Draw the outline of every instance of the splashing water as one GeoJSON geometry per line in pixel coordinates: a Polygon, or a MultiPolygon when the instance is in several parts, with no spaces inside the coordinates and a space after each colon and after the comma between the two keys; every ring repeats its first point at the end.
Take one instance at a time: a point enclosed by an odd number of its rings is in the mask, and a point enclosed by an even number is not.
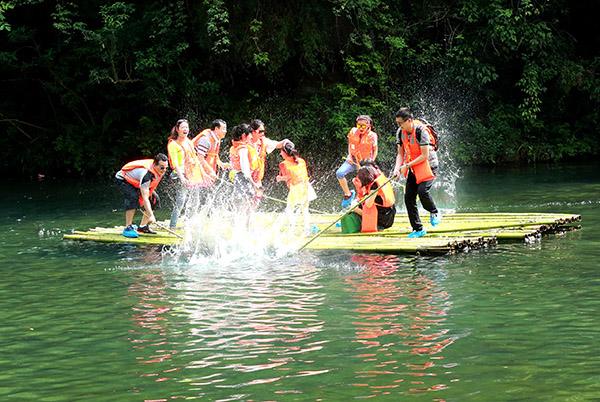
{"type": "Polygon", "coordinates": [[[284,214],[247,210],[239,205],[234,205],[230,196],[231,192],[228,186],[222,184],[212,189],[193,190],[197,193],[189,198],[183,216],[184,237],[181,244],[164,252],[164,257],[191,264],[216,263],[220,265],[230,265],[234,263],[278,259],[295,252],[305,240],[300,226],[294,223],[300,223],[301,219],[292,219],[284,214]]]}

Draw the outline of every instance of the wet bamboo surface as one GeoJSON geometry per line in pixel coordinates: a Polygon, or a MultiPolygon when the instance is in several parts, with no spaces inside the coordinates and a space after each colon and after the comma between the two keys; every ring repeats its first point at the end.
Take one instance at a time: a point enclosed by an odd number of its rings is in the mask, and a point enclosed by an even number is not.
{"type": "MultiPolygon", "coordinates": [[[[394,224],[391,228],[375,233],[342,234],[339,227],[334,226],[317,237],[307,248],[314,250],[351,250],[369,252],[427,254],[449,254],[462,251],[488,247],[504,241],[522,241],[526,242],[537,241],[545,235],[577,229],[582,216],[570,214],[538,213],[454,213],[444,215],[442,221],[437,227],[433,228],[428,224],[428,216],[423,217],[424,226],[428,233],[425,237],[414,239],[406,238],[411,230],[406,215],[397,215],[394,224]]],[[[91,241],[110,243],[125,243],[143,245],[169,246],[179,244],[182,240],[157,226],[152,227],[158,234],[150,235],[141,234],[139,238],[131,239],[122,236],[122,225],[110,228],[97,227],[86,231],[76,231],[63,237],[68,240],[91,241]]],[[[310,219],[321,231],[341,215],[327,214],[318,215],[313,214],[310,219]]],[[[256,216],[267,228],[280,218],[281,214],[263,213],[256,216]]],[[[183,234],[182,230],[178,229],[179,233],[183,234]]]]}

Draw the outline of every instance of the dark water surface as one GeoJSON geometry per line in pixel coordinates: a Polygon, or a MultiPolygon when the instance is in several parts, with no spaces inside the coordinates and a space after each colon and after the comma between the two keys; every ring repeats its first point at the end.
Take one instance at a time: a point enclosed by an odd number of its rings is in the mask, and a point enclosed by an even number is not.
{"type": "Polygon", "coordinates": [[[423,257],[331,252],[321,253],[306,252],[279,260],[252,258],[225,264],[209,260],[194,265],[182,264],[161,255],[160,249],[62,241],[62,232],[121,223],[121,213],[111,212],[121,202],[112,187],[51,181],[27,184],[2,184],[0,206],[0,304],[0,401],[63,401],[280,400],[341,400],[358,399],[438,401],[543,400],[586,401],[600,399],[600,188],[599,165],[561,166],[508,170],[472,170],[462,173],[453,206],[460,211],[559,212],[582,214],[584,229],[530,245],[519,244],[500,245],[492,249],[445,257],[423,257]]]}

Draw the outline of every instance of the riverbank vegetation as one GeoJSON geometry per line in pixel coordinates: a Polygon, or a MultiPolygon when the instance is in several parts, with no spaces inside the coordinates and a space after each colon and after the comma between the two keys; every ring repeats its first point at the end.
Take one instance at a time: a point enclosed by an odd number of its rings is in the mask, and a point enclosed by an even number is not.
{"type": "Polygon", "coordinates": [[[260,117],[275,138],[287,136],[306,152],[342,155],[346,148],[345,135],[357,114],[371,114],[382,139],[383,158],[393,157],[393,111],[406,104],[438,126],[443,146],[450,148],[455,160],[464,164],[493,164],[507,162],[553,161],[597,155],[600,94],[598,42],[593,1],[475,0],[392,1],[372,0],[239,1],[203,0],[198,2],[157,0],[142,2],[13,0],[0,2],[0,23],[2,94],[0,101],[0,157],[5,168],[25,177],[38,173],[99,175],[113,172],[129,159],[154,154],[165,149],[168,130],[177,118],[188,117],[195,132],[215,118],[224,118],[230,125],[260,117]]]}

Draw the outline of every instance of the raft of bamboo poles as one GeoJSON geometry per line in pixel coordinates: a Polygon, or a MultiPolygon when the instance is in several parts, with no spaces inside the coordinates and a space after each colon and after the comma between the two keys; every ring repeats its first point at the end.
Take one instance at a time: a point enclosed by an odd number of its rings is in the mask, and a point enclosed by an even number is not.
{"type": "MultiPolygon", "coordinates": [[[[305,248],[312,250],[350,250],[368,252],[425,254],[448,254],[493,246],[498,242],[515,241],[529,242],[538,241],[543,236],[578,229],[577,223],[581,220],[581,215],[545,213],[455,213],[444,215],[441,223],[435,229],[425,223],[425,229],[428,233],[425,237],[414,239],[406,238],[411,230],[406,215],[397,214],[394,225],[390,228],[376,233],[343,234],[339,227],[333,226],[320,234],[305,248]]],[[[74,231],[63,236],[68,240],[91,241],[110,243],[125,243],[143,245],[173,246],[182,242],[181,238],[154,225],[157,234],[151,235],[141,234],[139,238],[131,239],[122,236],[123,227],[104,228],[99,227],[84,231],[74,231]]],[[[332,214],[312,214],[311,221],[321,231],[341,216],[332,214]]],[[[257,219],[267,227],[275,222],[282,215],[271,213],[258,214],[257,219]]],[[[428,223],[428,217],[424,216],[423,221],[428,223]]],[[[179,234],[183,236],[183,231],[178,229],[179,234]]]]}

